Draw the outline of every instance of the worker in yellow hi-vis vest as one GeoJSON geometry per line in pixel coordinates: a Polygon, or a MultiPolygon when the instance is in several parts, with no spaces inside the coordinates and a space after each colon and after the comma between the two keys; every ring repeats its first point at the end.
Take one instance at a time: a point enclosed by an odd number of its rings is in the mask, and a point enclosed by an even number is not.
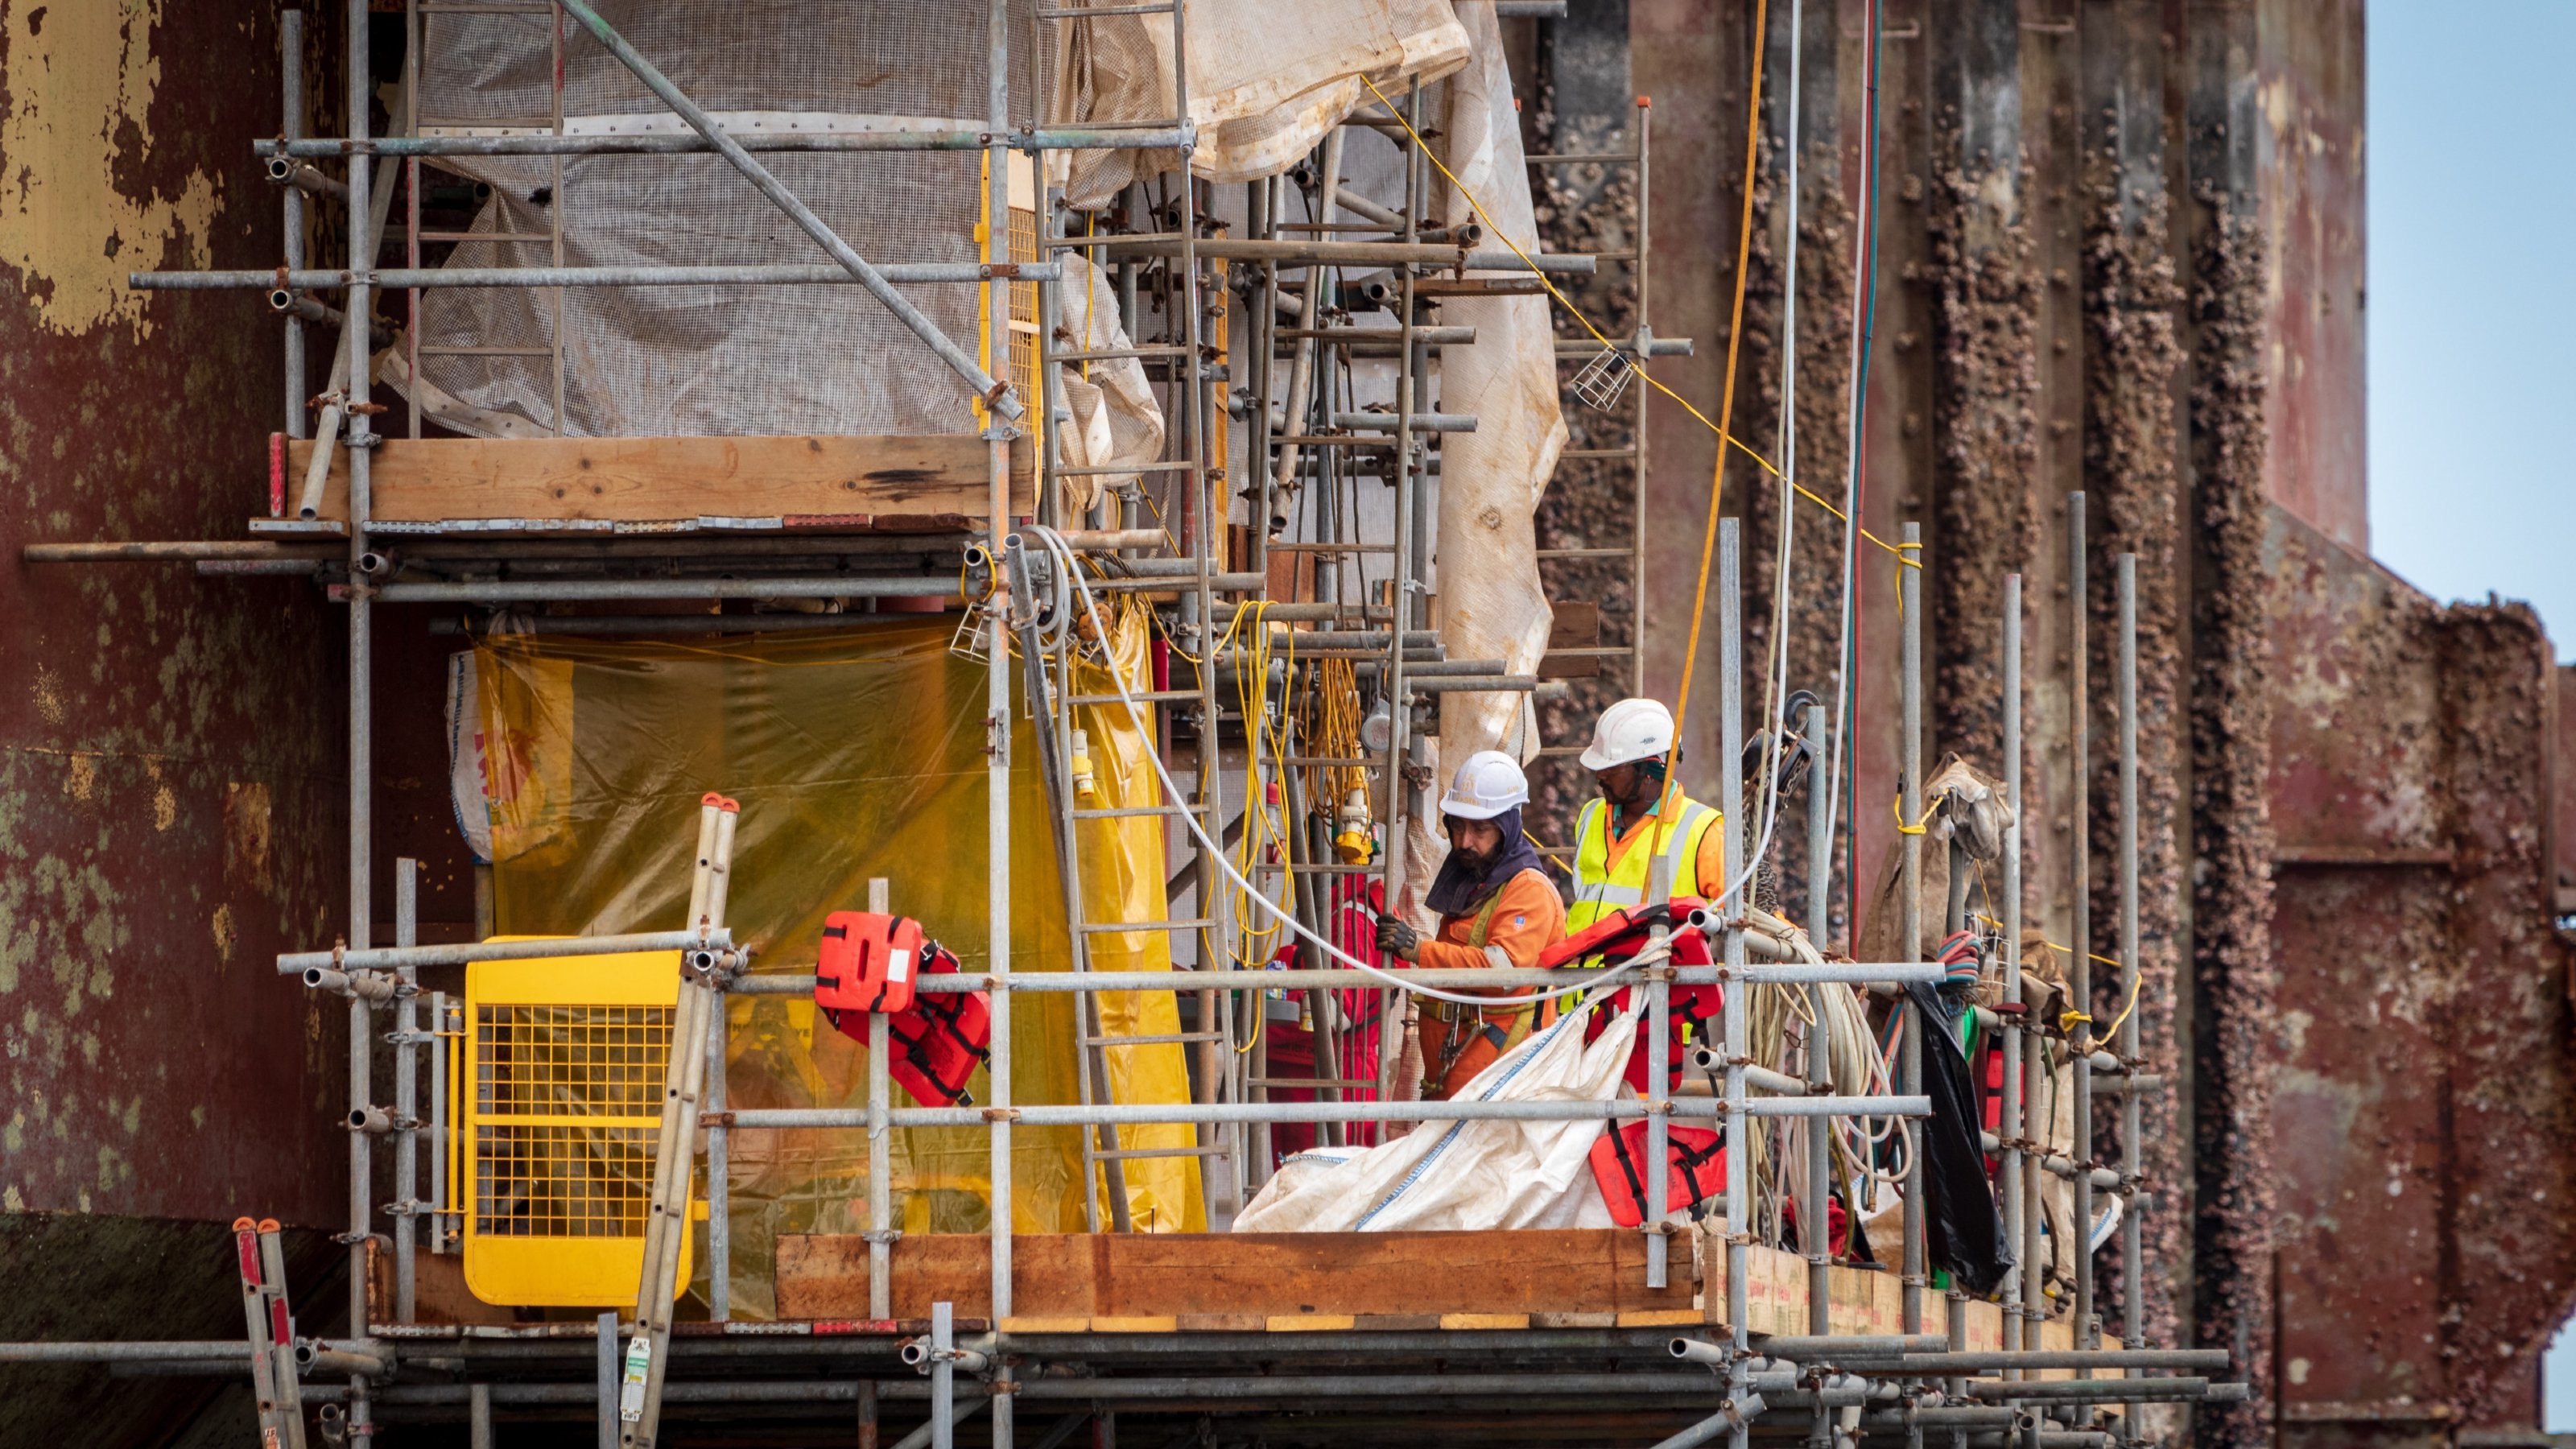
{"type": "Polygon", "coordinates": [[[1611,705],[1598,719],[1594,740],[1579,759],[1593,773],[1602,795],[1581,811],[1566,932],[1574,935],[1619,909],[1646,903],[1656,856],[1671,860],[1671,893],[1715,900],[1726,887],[1723,834],[1715,829],[1720,813],[1668,786],[1675,725],[1669,709],[1653,699],[1629,698],[1611,705]]]}

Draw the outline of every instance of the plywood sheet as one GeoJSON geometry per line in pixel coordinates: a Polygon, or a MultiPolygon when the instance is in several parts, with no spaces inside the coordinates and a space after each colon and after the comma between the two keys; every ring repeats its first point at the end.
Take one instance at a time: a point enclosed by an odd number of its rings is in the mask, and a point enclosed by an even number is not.
{"type": "MultiPolygon", "coordinates": [[[[816,436],[472,439],[385,439],[370,461],[370,519],[392,531],[540,531],[629,527],[866,527],[980,520],[988,514],[988,445],[973,436],[816,436]]],[[[345,523],[348,515],[346,449],[334,448],[320,517],[345,523]]],[[[1034,510],[1026,439],[1012,445],[1012,512],[1023,517],[1034,510]]],[[[286,449],[284,485],[291,509],[315,443],[291,440],[286,449]]]]}
{"type": "MultiPolygon", "coordinates": [[[[1678,1254],[1669,1288],[1645,1288],[1645,1241],[1637,1233],[1612,1230],[1477,1233],[1037,1235],[1013,1239],[1014,1318],[1192,1322],[1256,1319],[1272,1330],[1393,1316],[1501,1324],[1536,1312],[1616,1315],[1615,1321],[1695,1322],[1688,1259],[1678,1254]]],[[[943,1299],[967,1316],[989,1314],[990,1251],[982,1236],[906,1237],[892,1249],[893,1307],[897,1316],[918,1316],[943,1299]]],[[[867,1311],[868,1247],[859,1236],[782,1236],[777,1287],[780,1312],[787,1317],[843,1317],[867,1311]]]]}

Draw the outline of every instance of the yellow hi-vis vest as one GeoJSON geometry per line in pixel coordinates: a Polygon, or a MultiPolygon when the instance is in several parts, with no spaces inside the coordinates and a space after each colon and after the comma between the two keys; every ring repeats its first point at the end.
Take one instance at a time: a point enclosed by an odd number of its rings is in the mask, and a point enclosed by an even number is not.
{"type": "MultiPolygon", "coordinates": [[[[1653,863],[1658,853],[1650,848],[1653,832],[1664,831],[1661,823],[1648,823],[1649,839],[1627,850],[1614,870],[1609,863],[1609,807],[1598,797],[1588,802],[1579,818],[1573,894],[1568,911],[1565,933],[1571,937],[1619,909],[1644,903],[1653,863]]],[[[1697,895],[1696,861],[1706,833],[1716,824],[1720,814],[1711,808],[1678,795],[1672,803],[1679,816],[1665,836],[1662,855],[1673,863],[1669,879],[1676,894],[1697,895]]]]}

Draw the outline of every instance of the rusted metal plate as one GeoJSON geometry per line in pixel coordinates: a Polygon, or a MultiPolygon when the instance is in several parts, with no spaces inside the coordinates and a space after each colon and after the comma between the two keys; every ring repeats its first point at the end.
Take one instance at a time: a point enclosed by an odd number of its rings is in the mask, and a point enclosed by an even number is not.
{"type": "Polygon", "coordinates": [[[2364,46],[2363,0],[2268,0],[2258,6],[2257,105],[2263,117],[2261,215],[2269,267],[2268,476],[2271,497],[2339,543],[2368,548],[2366,457],[2364,46]]]}
{"type": "MultiPolygon", "coordinates": [[[[2278,1389],[2286,1410],[2306,1405],[2440,1406],[2459,1422],[2500,1422],[2528,1409],[2532,1359],[2576,1296],[2576,1240],[2568,1220],[2576,1179],[2566,953],[2550,927],[2552,861],[2547,850],[2557,683],[2537,621],[2523,606],[2439,608],[2375,565],[2276,509],[2266,554],[2276,592],[2271,808],[2277,835],[2274,938],[2281,979],[2272,1151],[2279,1175],[2278,1389]]],[[[2442,1442],[2448,1420],[2382,1414],[2370,1421],[2374,1442],[2442,1442]]],[[[2338,1442],[2351,1428],[2322,1408],[2284,1414],[2284,1442],[2338,1442]]]]}
{"type": "MultiPolygon", "coordinates": [[[[276,6],[12,5],[0,19],[0,147],[10,178],[0,218],[0,623],[11,684],[0,692],[0,1222],[9,1225],[0,1337],[128,1337],[241,1330],[222,1226],[242,1212],[338,1229],[345,1214],[344,1043],[338,1018],[274,972],[273,953],[331,938],[342,898],[340,623],[304,583],[274,579],[199,579],[183,565],[25,566],[20,547],[39,540],[231,538],[265,502],[265,478],[215,461],[259,458],[283,411],[280,325],[254,295],[131,293],[125,273],[162,266],[272,267],[279,258],[279,207],[245,142],[279,130],[276,6]]],[[[139,1406],[184,1407],[205,1385],[23,1369],[0,1379],[0,1442],[30,1442],[82,1423],[85,1442],[118,1442],[139,1406]]],[[[315,54],[330,54],[338,28],[315,8],[315,54]]]]}
{"type": "Polygon", "coordinates": [[[232,538],[265,481],[212,466],[209,460],[258,457],[281,409],[278,324],[251,295],[129,293],[129,268],[273,264],[279,217],[240,139],[276,131],[274,22],[198,8],[56,6],[8,13],[5,140],[14,182],[0,234],[12,286],[0,306],[0,475],[0,618],[6,618],[14,687],[0,694],[0,920],[0,1090],[13,1116],[0,1143],[0,1191],[7,1207],[223,1219],[245,1210],[311,1223],[334,1213],[341,1137],[327,1128],[339,1065],[323,1016],[273,970],[273,952],[330,938],[341,893],[339,621],[304,583],[204,578],[172,565],[28,566],[16,558],[34,540],[232,538]]]}

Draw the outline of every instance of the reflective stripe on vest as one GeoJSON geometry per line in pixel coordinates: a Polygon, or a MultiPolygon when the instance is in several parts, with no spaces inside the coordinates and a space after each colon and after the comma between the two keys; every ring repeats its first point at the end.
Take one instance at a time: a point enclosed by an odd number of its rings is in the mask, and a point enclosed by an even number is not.
{"type": "MultiPolygon", "coordinates": [[[[1644,903],[1656,852],[1634,847],[1625,852],[1614,870],[1609,864],[1608,806],[1597,797],[1587,804],[1579,818],[1573,896],[1568,912],[1565,934],[1574,935],[1618,909],[1644,903]]],[[[1677,894],[1699,894],[1695,863],[1704,837],[1717,821],[1719,812],[1682,796],[1679,824],[1669,832],[1662,854],[1672,862],[1671,882],[1677,894]]],[[[1649,831],[1662,828],[1650,823],[1649,831]]]]}

